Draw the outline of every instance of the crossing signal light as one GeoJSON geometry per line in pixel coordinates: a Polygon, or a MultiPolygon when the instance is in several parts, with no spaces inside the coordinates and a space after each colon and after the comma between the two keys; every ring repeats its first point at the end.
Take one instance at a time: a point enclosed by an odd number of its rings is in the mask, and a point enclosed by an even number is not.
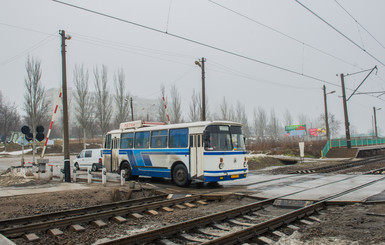
{"type": "Polygon", "coordinates": [[[44,133],[44,127],[40,125],[38,127],[37,125],[36,132],[37,132],[36,136],[36,140],[40,141],[39,142],[43,140],[44,139],[44,135],[43,131],[44,133]]]}
{"type": "MultiPolygon", "coordinates": [[[[21,128],[21,132],[25,135],[25,139],[29,141],[31,141],[33,138],[33,134],[28,126],[24,126],[21,128]]],[[[40,141],[44,140],[44,127],[40,125],[36,127],[36,140],[40,141]]]]}

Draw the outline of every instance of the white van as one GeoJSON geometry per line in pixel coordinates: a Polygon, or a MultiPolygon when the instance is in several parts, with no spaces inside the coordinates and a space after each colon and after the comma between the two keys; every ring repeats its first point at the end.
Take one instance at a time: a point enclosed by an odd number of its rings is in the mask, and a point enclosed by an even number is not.
{"type": "Polygon", "coordinates": [[[78,170],[82,168],[86,168],[91,167],[93,172],[103,168],[103,156],[102,149],[85,149],[80,152],[76,157],[77,158],[73,161],[74,163],[74,168],[78,170]]]}

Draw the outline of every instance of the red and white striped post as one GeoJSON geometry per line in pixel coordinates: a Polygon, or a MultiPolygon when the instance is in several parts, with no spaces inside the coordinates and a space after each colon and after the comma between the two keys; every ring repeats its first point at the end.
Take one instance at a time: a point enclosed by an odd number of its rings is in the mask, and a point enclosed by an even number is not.
{"type": "Polygon", "coordinates": [[[62,94],[62,90],[61,88],[59,95],[59,97],[54,110],[51,121],[47,134],[47,135],[44,146],[42,151],[41,158],[44,158],[45,151],[46,147],[49,137],[53,124],[54,118],[55,118],[59,103],[60,103],[60,101],[62,94]]]}
{"type": "Polygon", "coordinates": [[[167,107],[164,96],[163,97],[164,106],[165,108],[165,112],[167,116],[168,122],[169,125],[170,123],[170,119],[169,115],[167,111],[167,107]]]}

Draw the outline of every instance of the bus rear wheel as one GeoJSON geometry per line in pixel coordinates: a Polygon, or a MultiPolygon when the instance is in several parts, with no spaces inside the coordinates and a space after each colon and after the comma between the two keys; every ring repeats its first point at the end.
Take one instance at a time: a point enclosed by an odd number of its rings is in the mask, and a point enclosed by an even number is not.
{"type": "Polygon", "coordinates": [[[173,173],[173,179],[174,183],[178,186],[184,187],[189,185],[190,183],[190,181],[188,179],[188,173],[186,168],[183,164],[179,164],[174,168],[173,173]]]}

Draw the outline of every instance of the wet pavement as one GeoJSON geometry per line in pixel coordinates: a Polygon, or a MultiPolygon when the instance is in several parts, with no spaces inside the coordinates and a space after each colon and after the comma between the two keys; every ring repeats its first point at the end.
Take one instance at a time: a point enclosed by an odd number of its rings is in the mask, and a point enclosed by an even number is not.
{"type": "Polygon", "coordinates": [[[357,188],[357,190],[345,194],[330,200],[330,202],[364,202],[367,200],[374,201],[385,201],[385,175],[346,175],[342,174],[336,175],[324,175],[318,174],[300,175],[296,174],[290,175],[262,175],[250,173],[246,179],[223,183],[224,188],[228,187],[243,186],[249,195],[258,198],[282,198],[290,200],[300,200],[317,201],[326,198],[330,196],[339,194],[353,188],[357,188]]]}

